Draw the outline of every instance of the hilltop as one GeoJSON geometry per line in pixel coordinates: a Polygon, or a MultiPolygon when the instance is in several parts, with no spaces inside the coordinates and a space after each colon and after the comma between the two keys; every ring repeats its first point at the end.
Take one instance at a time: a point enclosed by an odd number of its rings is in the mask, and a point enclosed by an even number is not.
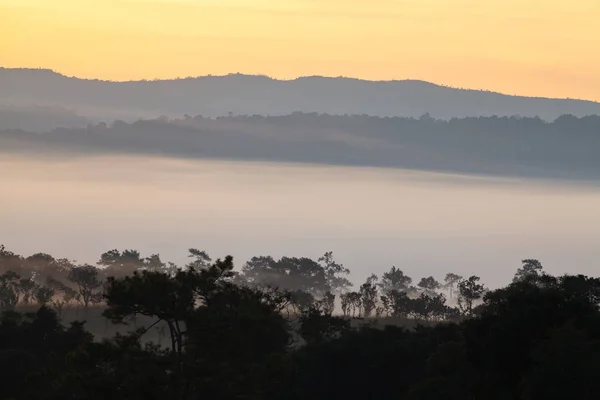
{"type": "Polygon", "coordinates": [[[291,80],[278,80],[264,76],[236,74],[221,76],[207,76],[168,80],[114,82],[70,77],[45,69],[12,69],[0,68],[0,105],[23,106],[31,105],[61,107],[88,118],[133,120],[139,118],[150,118],[162,115],[170,116],[197,115],[211,116],[236,115],[286,115],[294,112],[360,115],[364,114],[383,117],[418,117],[427,113],[439,119],[486,116],[513,116],[538,117],[550,121],[566,113],[579,117],[600,114],[600,103],[583,100],[525,97],[478,90],[457,89],[417,80],[371,81],[340,77],[334,78],[318,76],[302,77],[291,80]]]}

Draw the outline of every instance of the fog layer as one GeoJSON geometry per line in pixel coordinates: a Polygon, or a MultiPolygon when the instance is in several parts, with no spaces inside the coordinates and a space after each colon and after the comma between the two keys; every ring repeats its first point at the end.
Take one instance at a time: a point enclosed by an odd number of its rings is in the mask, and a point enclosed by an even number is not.
{"type": "Polygon", "coordinates": [[[600,190],[594,187],[559,184],[549,181],[482,178],[387,169],[214,161],[186,161],[155,157],[91,157],[67,161],[9,156],[0,157],[3,188],[0,200],[0,242],[21,253],[45,251],[59,257],[77,257],[79,261],[94,262],[98,254],[112,248],[135,248],[145,253],[159,251],[165,258],[180,262],[189,247],[203,248],[216,257],[232,253],[240,265],[253,255],[296,255],[316,257],[331,249],[352,272],[356,283],[372,272],[378,273],[395,264],[409,274],[441,276],[450,270],[466,276],[475,272],[492,287],[510,278],[523,258],[539,258],[550,273],[561,273],[573,263],[581,273],[593,273],[598,256],[597,239],[600,235],[600,190]]]}

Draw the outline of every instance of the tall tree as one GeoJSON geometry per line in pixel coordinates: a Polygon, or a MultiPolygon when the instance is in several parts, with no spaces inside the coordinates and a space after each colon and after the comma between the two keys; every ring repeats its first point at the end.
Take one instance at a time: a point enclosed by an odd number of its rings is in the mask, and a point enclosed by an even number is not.
{"type": "Polygon", "coordinates": [[[330,292],[326,292],[324,296],[319,300],[315,304],[316,307],[322,315],[327,316],[331,316],[335,309],[335,303],[336,295],[330,292]]]}
{"type": "Polygon", "coordinates": [[[51,302],[56,292],[53,288],[46,286],[41,286],[36,289],[34,296],[36,301],[39,305],[45,305],[50,302],[51,302]]]}
{"type": "Polygon", "coordinates": [[[352,287],[352,283],[345,277],[350,274],[350,270],[334,260],[333,252],[329,251],[317,260],[323,267],[327,283],[331,292],[335,294],[340,293],[352,287]]]}
{"type": "Polygon", "coordinates": [[[23,260],[21,256],[18,255],[13,252],[6,249],[5,245],[0,244],[0,267],[2,271],[13,270],[19,268],[23,260]]]}
{"type": "Polygon", "coordinates": [[[242,268],[242,272],[240,276],[242,282],[253,286],[257,286],[271,283],[278,278],[279,272],[275,269],[276,262],[272,256],[254,256],[244,264],[242,268]]]}
{"type": "Polygon", "coordinates": [[[440,283],[434,278],[431,275],[430,277],[424,278],[421,279],[417,286],[426,295],[431,297],[435,295],[437,290],[441,287],[440,283]]]}
{"type": "Polygon", "coordinates": [[[173,263],[171,262],[166,263],[162,261],[159,254],[152,254],[151,256],[147,257],[143,260],[143,269],[156,272],[162,272],[168,274],[166,275],[174,276],[179,268],[173,263]]]}
{"type": "Polygon", "coordinates": [[[407,292],[394,290],[385,297],[389,299],[388,308],[391,309],[391,315],[395,317],[407,317],[409,313],[413,312],[413,305],[412,300],[409,296],[407,292]]]}
{"type": "Polygon", "coordinates": [[[77,294],[72,288],[57,280],[49,276],[46,283],[46,286],[52,289],[55,294],[52,298],[50,302],[52,306],[55,310],[59,319],[63,319],[63,314],[65,307],[70,305],[76,298],[77,294]]]}
{"type": "Polygon", "coordinates": [[[342,293],[340,296],[341,307],[342,313],[344,317],[349,317],[350,315],[350,308],[351,310],[350,301],[350,292],[345,292],[347,293],[342,293]]]}
{"type": "Polygon", "coordinates": [[[190,248],[188,258],[192,258],[192,261],[186,265],[189,268],[200,269],[204,269],[210,267],[212,259],[211,258],[206,251],[199,250],[194,248],[190,248]]]}
{"type": "Polygon", "coordinates": [[[458,305],[463,314],[469,316],[473,314],[474,303],[478,300],[482,298],[485,288],[480,282],[479,284],[480,278],[476,276],[472,276],[467,279],[461,280],[458,285],[459,294],[458,301],[458,305]]]}
{"type": "Polygon", "coordinates": [[[362,296],[360,292],[349,292],[345,293],[347,301],[348,316],[350,316],[350,311],[354,319],[357,315],[357,311],[359,319],[361,317],[362,305],[362,296]]]}
{"type": "Polygon", "coordinates": [[[513,282],[528,280],[536,280],[540,277],[543,272],[543,267],[540,261],[535,259],[526,259],[522,261],[522,265],[517,271],[513,279],[513,282]]]}
{"type": "Polygon", "coordinates": [[[381,280],[378,284],[382,292],[386,295],[393,291],[406,291],[412,283],[412,278],[404,274],[404,272],[394,266],[390,270],[382,275],[381,280]]]}
{"type": "Polygon", "coordinates": [[[75,265],[73,262],[65,258],[57,259],[52,258],[52,261],[44,264],[39,262],[35,262],[35,268],[32,274],[32,281],[33,279],[37,285],[44,285],[50,277],[62,281],[67,281],[69,272],[75,265]]]}
{"type": "Polygon", "coordinates": [[[9,271],[1,275],[0,276],[0,311],[13,310],[18,303],[19,299],[19,276],[15,272],[9,271]]]}
{"type": "Polygon", "coordinates": [[[85,264],[87,265],[75,267],[69,273],[68,280],[75,284],[77,288],[76,291],[86,313],[90,304],[100,301],[101,297],[99,290],[102,286],[102,282],[99,278],[98,269],[93,266],[85,264]]]}
{"type": "Polygon", "coordinates": [[[447,273],[444,280],[445,283],[444,288],[448,291],[449,297],[451,300],[453,297],[453,295],[457,288],[458,283],[463,279],[463,277],[457,274],[453,273],[447,273]]]}
{"type": "MultiPolygon", "coordinates": [[[[57,268],[57,261],[54,257],[49,254],[45,253],[35,253],[25,259],[25,263],[28,273],[21,273],[25,279],[31,279],[31,281],[36,281],[41,283],[46,275],[46,274],[54,272],[57,268]]],[[[31,299],[33,298],[32,294],[31,292],[29,297],[31,299]]]]}
{"type": "Polygon", "coordinates": [[[22,278],[24,279],[20,279],[17,286],[19,294],[23,303],[26,304],[30,303],[31,301],[35,299],[35,294],[39,287],[33,279],[22,278]]]}
{"type": "Polygon", "coordinates": [[[139,251],[130,249],[127,249],[122,252],[116,249],[113,249],[102,254],[97,264],[105,267],[104,274],[107,276],[122,276],[129,275],[144,266],[144,261],[141,257],[139,251]]]}
{"type": "Polygon", "coordinates": [[[314,296],[307,292],[300,290],[296,290],[294,291],[290,291],[290,295],[291,303],[295,310],[298,314],[306,310],[312,306],[315,301],[314,296]]]}
{"type": "Polygon", "coordinates": [[[369,318],[377,306],[377,299],[378,295],[377,286],[378,277],[374,274],[367,278],[365,283],[361,285],[359,292],[361,297],[360,301],[362,306],[363,313],[362,314],[364,318],[369,318]]]}
{"type": "Polygon", "coordinates": [[[299,290],[309,293],[316,298],[321,298],[326,292],[330,291],[326,274],[324,267],[317,262],[309,258],[303,257],[299,258],[295,257],[283,257],[279,260],[275,260],[269,256],[261,256],[259,257],[254,257],[245,264],[242,269],[242,276],[245,281],[252,286],[272,286],[284,290],[294,291],[299,290]]]}
{"type": "Polygon", "coordinates": [[[185,331],[184,323],[194,309],[196,304],[205,304],[210,301],[211,294],[221,287],[233,274],[233,257],[227,257],[224,261],[218,260],[210,268],[179,270],[173,278],[165,273],[150,271],[139,271],[130,276],[119,279],[112,277],[108,278],[105,295],[108,307],[104,315],[117,323],[124,323],[125,319],[137,315],[154,316],[157,320],[146,330],[162,321],[167,324],[171,339],[171,350],[181,357],[183,351],[185,331]]]}

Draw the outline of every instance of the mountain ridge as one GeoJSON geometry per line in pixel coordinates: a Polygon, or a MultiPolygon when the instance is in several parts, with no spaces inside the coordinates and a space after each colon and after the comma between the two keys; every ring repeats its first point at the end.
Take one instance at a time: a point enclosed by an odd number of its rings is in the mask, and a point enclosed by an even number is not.
{"type": "Polygon", "coordinates": [[[0,73],[5,71],[45,73],[63,78],[81,81],[119,84],[177,82],[181,81],[198,80],[206,78],[227,78],[238,77],[256,79],[262,79],[275,82],[294,82],[308,80],[334,80],[366,83],[371,84],[418,84],[442,89],[448,89],[467,92],[480,92],[502,96],[532,99],[555,100],[568,100],[592,103],[600,105],[600,101],[589,99],[565,97],[532,96],[530,95],[514,94],[486,89],[476,88],[465,88],[438,83],[421,79],[414,79],[410,78],[402,79],[384,79],[378,80],[345,76],[305,75],[287,79],[274,77],[263,74],[252,74],[236,72],[225,74],[213,74],[171,78],[141,79],[117,80],[94,78],[87,78],[74,75],[68,75],[52,69],[46,68],[10,68],[0,66],[0,73]]]}
{"type": "Polygon", "coordinates": [[[397,80],[377,81],[345,77],[308,76],[285,80],[259,75],[240,74],[216,75],[159,80],[115,81],[70,77],[48,69],[0,68],[0,101],[9,104],[28,104],[60,106],[77,110],[88,108],[101,110],[105,115],[130,114],[132,118],[143,117],[195,115],[222,116],[230,113],[238,115],[284,115],[294,112],[314,112],[338,115],[360,115],[414,117],[429,114],[436,118],[449,119],[454,117],[501,116],[519,115],[552,120],[563,114],[572,114],[579,117],[600,114],[600,102],[588,100],[522,96],[484,90],[456,88],[420,80],[397,80]]]}

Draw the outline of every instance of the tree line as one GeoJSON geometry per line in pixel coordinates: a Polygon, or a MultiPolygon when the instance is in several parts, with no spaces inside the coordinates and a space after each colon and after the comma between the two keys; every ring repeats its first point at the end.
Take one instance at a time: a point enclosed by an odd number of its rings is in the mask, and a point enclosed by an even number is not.
{"type": "Polygon", "coordinates": [[[152,156],[182,157],[188,159],[227,159],[232,160],[309,163],[313,164],[366,166],[486,175],[547,177],[577,179],[596,179],[600,169],[595,149],[599,147],[600,116],[579,117],[564,115],[549,123],[537,118],[503,117],[458,118],[439,121],[426,114],[419,118],[387,118],[364,115],[332,115],[296,113],[283,116],[235,116],[212,119],[200,116],[177,119],[162,118],[132,122],[115,121],[109,124],[101,123],[78,129],[58,128],[43,135],[16,130],[0,131],[0,151],[17,154],[30,154],[35,150],[65,155],[82,154],[142,154],[152,156]]]}
{"type": "MultiPolygon", "coordinates": [[[[297,315],[317,305],[331,314],[337,310],[343,317],[361,319],[389,317],[429,321],[456,320],[473,313],[474,307],[486,291],[477,275],[466,278],[451,272],[447,273],[441,283],[432,276],[423,277],[413,286],[413,279],[394,266],[380,277],[372,273],[355,291],[349,277],[351,271],[335,260],[332,251],[315,260],[305,257],[283,257],[277,260],[270,256],[253,257],[243,265],[240,271],[233,271],[233,283],[254,288],[269,288],[279,290],[288,295],[290,308],[297,315]]],[[[0,245],[0,310],[13,310],[20,304],[48,305],[55,310],[60,318],[67,309],[75,307],[87,311],[90,306],[103,305],[105,301],[103,294],[109,279],[131,276],[138,272],[158,272],[170,277],[175,276],[182,269],[172,262],[163,262],[158,253],[143,258],[138,250],[127,249],[122,251],[115,249],[103,253],[95,265],[76,263],[67,259],[57,259],[48,254],[38,253],[25,257],[14,253],[0,245]]],[[[212,259],[206,252],[193,248],[188,251],[189,263],[184,267],[202,270],[210,266],[212,259]]],[[[524,269],[535,271],[532,266],[539,260],[524,260],[524,269]]]]}
{"type": "Polygon", "coordinates": [[[327,253],[321,259],[254,257],[236,271],[232,257],[214,260],[205,252],[192,248],[185,268],[162,262],[158,255],[144,258],[134,250],[105,252],[96,266],[81,265],[40,255],[23,257],[2,248],[0,253],[2,310],[0,318],[0,383],[6,399],[195,399],[204,398],[243,399],[342,399],[362,397],[386,399],[592,399],[600,395],[600,371],[596,365],[600,352],[600,279],[577,275],[552,276],[545,273],[539,260],[525,259],[508,286],[488,291],[476,276],[465,278],[449,273],[442,283],[429,276],[416,282],[395,266],[379,277],[373,275],[353,291],[348,270],[327,253]],[[130,327],[130,332],[96,341],[82,320],[63,325],[54,300],[63,296],[67,286],[83,308],[99,303],[107,320],[130,327]],[[145,335],[160,324],[168,331],[168,345],[142,341],[145,335]],[[18,304],[31,300],[40,302],[36,312],[18,312],[18,304]],[[394,317],[415,319],[418,323],[411,327],[392,323],[394,317]],[[149,323],[132,328],[130,318],[143,315],[149,323]],[[44,289],[54,292],[46,297],[36,294],[44,289]]]}

